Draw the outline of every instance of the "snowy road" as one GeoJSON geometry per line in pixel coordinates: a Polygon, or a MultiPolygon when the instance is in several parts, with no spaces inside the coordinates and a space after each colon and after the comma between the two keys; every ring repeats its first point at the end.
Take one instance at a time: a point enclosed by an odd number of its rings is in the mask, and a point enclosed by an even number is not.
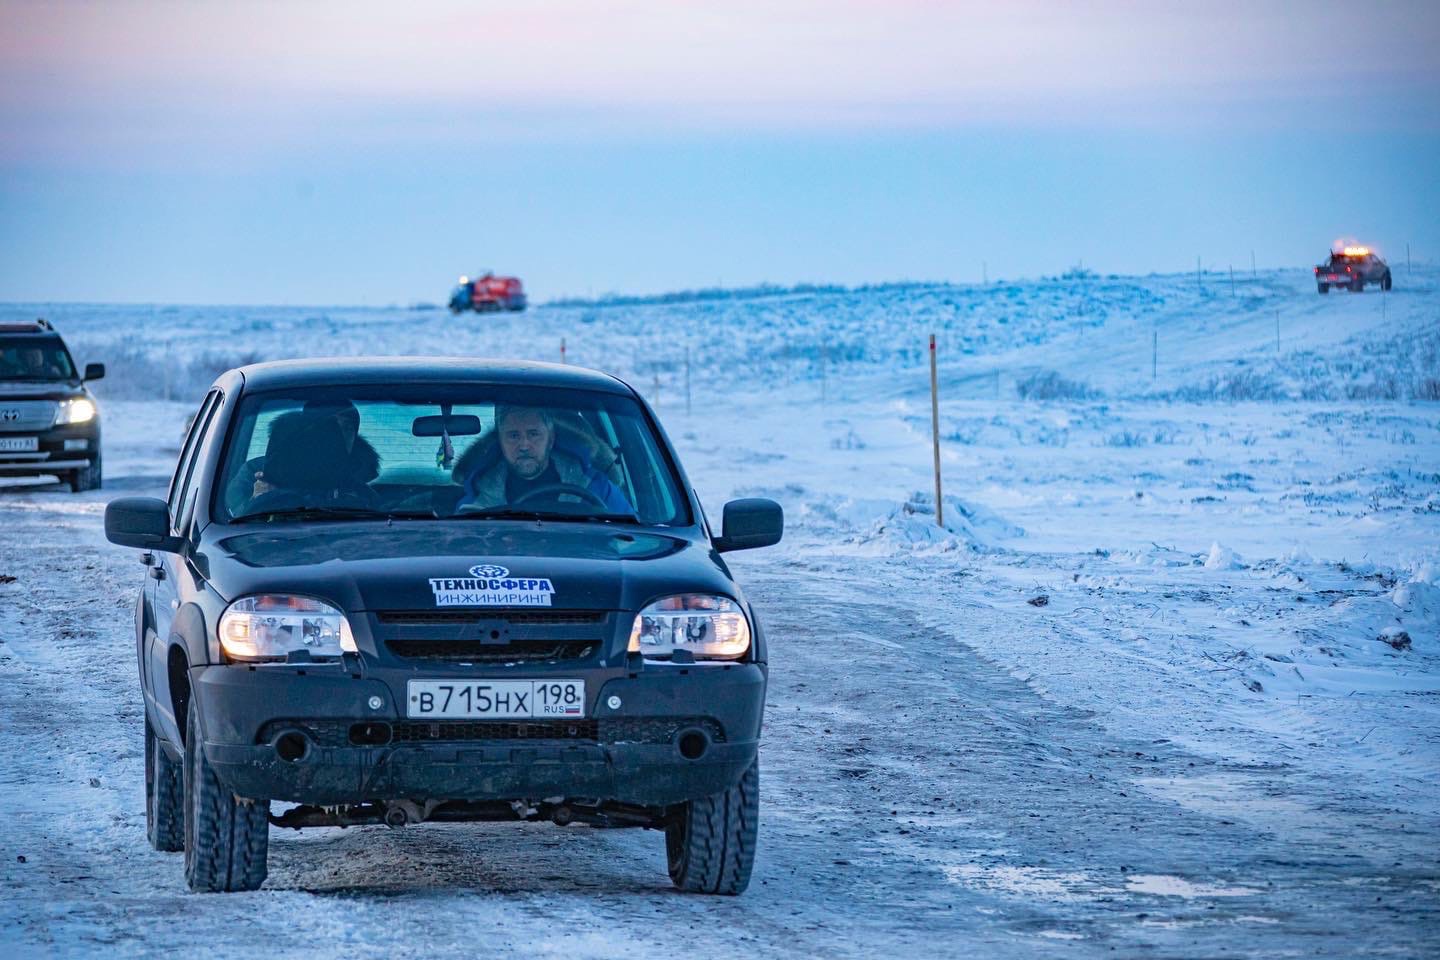
{"type": "Polygon", "coordinates": [[[926,288],[707,303],[542,309],[450,333],[450,318],[400,311],[281,308],[63,308],[82,360],[105,359],[106,489],[76,496],[49,485],[0,482],[0,958],[183,954],[199,943],[219,957],[643,957],[824,956],[1435,957],[1440,949],[1440,511],[1440,418],[1420,387],[1438,382],[1440,273],[1399,295],[1316,298],[1307,276],[1261,278],[1243,298],[1199,295],[1177,278],[1080,278],[977,288],[926,288]],[[763,745],[761,847],[750,892],[732,901],[672,893],[657,832],[465,824],[272,833],[270,878],[258,893],[200,897],[185,891],[179,857],[151,852],[144,839],[141,718],[131,608],[143,571],[132,554],[103,542],[102,507],[114,495],[163,493],[189,404],[160,396],[196,392],[243,347],[266,358],[321,352],[492,351],[565,336],[581,363],[616,357],[653,399],[711,515],[730,496],[773,496],[786,506],[786,541],[731,562],[771,634],[771,689],[763,745]],[[935,323],[946,346],[940,414],[948,528],[935,526],[930,490],[929,406],[917,332],[935,323]],[[696,345],[694,416],[682,412],[677,335],[696,345]],[[1053,397],[1021,396],[1033,370],[1063,373],[1053,397]],[[1158,378],[1136,349],[1161,330],[1158,378]],[[758,389],[732,389],[736,368],[758,389]],[[149,323],[168,339],[132,337],[149,323]],[[815,360],[835,358],[823,381],[815,360]]]}
{"type": "MultiPolygon", "coordinates": [[[[259,937],[273,956],[459,956],[491,943],[501,956],[661,956],[683,944],[694,955],[870,956],[912,949],[935,955],[1267,955],[1425,955],[1439,921],[1440,874],[1413,854],[1434,848],[1436,822],[1379,806],[1344,783],[1317,782],[1281,759],[1218,762],[1167,743],[1118,738],[1090,712],[1057,706],[965,646],[966,634],[1025,631],[1011,613],[971,602],[948,631],[918,618],[909,595],[945,590],[950,564],[920,561],[877,581],[870,561],[746,557],[740,570],[776,639],[763,772],[762,850],[750,894],[735,901],[680,896],[667,885],[658,833],[541,826],[449,825],[275,833],[265,891],[199,898],[184,891],[178,856],[154,853],[143,840],[141,721],[132,660],[129,601],[140,567],[124,552],[99,549],[101,498],[37,490],[9,495],[1,508],[11,583],[0,618],[0,714],[6,725],[0,778],[11,810],[0,832],[6,955],[177,953],[201,939],[218,945],[213,956],[250,955],[259,937]],[[1162,785],[1208,786],[1217,796],[1210,810],[1169,800],[1162,785]],[[23,567],[13,567],[16,543],[38,544],[23,567]]],[[[112,487],[140,492],[156,487],[152,476],[116,477],[112,487]]]]}

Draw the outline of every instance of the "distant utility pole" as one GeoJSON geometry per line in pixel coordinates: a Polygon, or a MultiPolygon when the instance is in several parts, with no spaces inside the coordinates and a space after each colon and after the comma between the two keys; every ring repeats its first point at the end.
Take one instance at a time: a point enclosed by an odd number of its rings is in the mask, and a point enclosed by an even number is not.
{"type": "Polygon", "coordinates": [[[1158,321],[1156,321],[1152,329],[1152,385],[1157,379],[1158,349],[1158,321]]]}
{"type": "Polygon", "coordinates": [[[1234,275],[1233,265],[1229,265],[1229,273],[1230,283],[1232,290],[1232,297],[1236,295],[1236,291],[1234,275]]]}
{"type": "Polygon", "coordinates": [[[828,354],[828,344],[821,343],[820,372],[821,399],[824,404],[828,399],[827,380],[828,354]]]}
{"type": "Polygon", "coordinates": [[[560,360],[561,364],[566,364],[566,341],[564,337],[562,337],[560,343],[560,360]]]}
{"type": "Polygon", "coordinates": [[[654,392],[653,394],[655,407],[659,408],[660,390],[660,379],[657,369],[654,373],[653,386],[654,392]]]}
{"type": "Polygon", "coordinates": [[[1275,309],[1275,339],[1277,358],[1280,353],[1280,313],[1279,309],[1275,309]]]}
{"type": "Polygon", "coordinates": [[[943,527],[943,510],[938,422],[938,382],[935,334],[931,333],[929,338],[930,376],[932,396],[932,439],[937,525],[943,527]]]}
{"type": "Polygon", "coordinates": [[[982,285],[988,285],[988,266],[986,261],[982,260],[982,285]]]}
{"type": "Polygon", "coordinates": [[[1406,246],[1406,255],[1407,275],[1411,274],[1411,266],[1410,245],[1407,241],[1406,246]]]}
{"type": "Polygon", "coordinates": [[[1197,290],[1203,293],[1203,287],[1201,263],[1201,257],[1197,255],[1197,266],[1196,270],[1197,282],[1197,290]]]}
{"type": "Polygon", "coordinates": [[[1253,250],[1250,252],[1250,256],[1252,263],[1252,279],[1258,276],[1256,268],[1256,260],[1254,251],[1253,250]]]}

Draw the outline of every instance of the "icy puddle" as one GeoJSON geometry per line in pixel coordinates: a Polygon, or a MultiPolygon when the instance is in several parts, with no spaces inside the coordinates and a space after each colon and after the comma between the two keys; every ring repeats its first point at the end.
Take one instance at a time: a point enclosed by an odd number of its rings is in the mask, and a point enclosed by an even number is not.
{"type": "Polygon", "coordinates": [[[1260,889],[1242,886],[1223,886],[1215,884],[1196,883],[1177,876],[1158,874],[1131,875],[1127,880],[1128,892],[1135,893],[1179,897],[1189,899],[1200,898],[1248,896],[1261,892],[1260,889]]]}
{"type": "Polygon", "coordinates": [[[1011,866],[985,866],[974,864],[942,866],[946,879],[955,884],[975,889],[1006,894],[1024,898],[1063,902],[1087,900],[1116,891],[1086,873],[1047,870],[1038,868],[1011,866]]]}

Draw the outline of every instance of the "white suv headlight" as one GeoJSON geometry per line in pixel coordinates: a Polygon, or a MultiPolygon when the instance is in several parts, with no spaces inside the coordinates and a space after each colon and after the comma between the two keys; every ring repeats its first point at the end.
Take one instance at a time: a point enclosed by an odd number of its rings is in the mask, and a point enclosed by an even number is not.
{"type": "Polygon", "coordinates": [[[56,410],[55,425],[76,424],[88,422],[95,417],[97,411],[94,402],[84,397],[76,397],[61,402],[56,410]]]}
{"type": "Polygon", "coordinates": [[[337,658],[344,652],[357,652],[348,622],[340,610],[327,603],[308,597],[266,594],[242,598],[229,605],[219,622],[218,632],[221,645],[226,655],[235,660],[248,661],[284,660],[291,651],[307,650],[313,658],[337,658]]]}
{"type": "Polygon", "coordinates": [[[642,653],[647,659],[671,659],[676,651],[690,651],[697,660],[710,659],[731,660],[741,658],[750,648],[751,633],[747,618],[735,601],[719,596],[686,594],[664,598],[649,605],[636,616],[629,641],[629,651],[642,653]]]}

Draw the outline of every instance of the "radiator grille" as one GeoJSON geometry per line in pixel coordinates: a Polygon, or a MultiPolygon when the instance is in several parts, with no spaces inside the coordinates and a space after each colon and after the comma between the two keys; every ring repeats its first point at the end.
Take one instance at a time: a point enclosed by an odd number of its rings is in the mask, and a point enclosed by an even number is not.
{"type": "Polygon", "coordinates": [[[593,742],[598,740],[598,720],[576,720],[572,721],[441,721],[437,722],[411,721],[392,724],[392,743],[443,741],[583,740],[593,742]]]}
{"type": "Polygon", "coordinates": [[[387,648],[395,655],[402,658],[453,662],[498,664],[577,661],[589,658],[597,651],[599,644],[588,641],[550,641],[546,640],[516,641],[505,644],[491,644],[467,640],[393,639],[386,641],[387,648]]]}
{"type": "Polygon", "coordinates": [[[54,424],[57,407],[56,400],[0,400],[0,432],[31,432],[50,429],[54,424]]]}
{"type": "MultiPolygon", "coordinates": [[[[520,740],[566,740],[605,743],[669,743],[681,730],[698,727],[705,730],[716,743],[725,741],[724,729],[715,719],[707,717],[638,717],[577,720],[536,721],[425,721],[407,720],[390,723],[391,743],[515,741],[520,740]]],[[[356,726],[386,726],[385,721],[368,721],[364,724],[347,720],[278,720],[264,724],[256,739],[256,743],[269,743],[282,731],[299,729],[319,747],[351,747],[351,727],[356,726]]]]}
{"type": "Polygon", "coordinates": [[[548,611],[543,612],[526,610],[496,609],[483,609],[463,611],[380,611],[375,614],[381,624],[410,625],[462,625],[482,622],[503,621],[513,625],[579,625],[600,623],[605,619],[607,611],[582,610],[548,611]]]}

